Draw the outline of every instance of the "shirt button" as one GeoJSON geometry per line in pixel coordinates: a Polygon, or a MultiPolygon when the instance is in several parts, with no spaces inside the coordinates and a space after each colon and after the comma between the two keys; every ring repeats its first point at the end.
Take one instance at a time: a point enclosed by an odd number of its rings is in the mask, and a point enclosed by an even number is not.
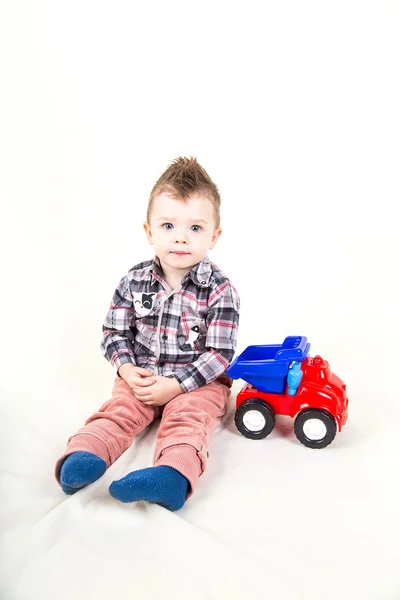
{"type": "Polygon", "coordinates": [[[160,362],[159,365],[161,367],[163,367],[165,364],[165,362],[160,362]]]}
{"type": "Polygon", "coordinates": [[[167,340],[168,339],[168,335],[167,334],[163,334],[162,338],[163,340],[167,340]]]}
{"type": "Polygon", "coordinates": [[[206,284],[206,281],[201,281],[202,284],[206,284]]]}

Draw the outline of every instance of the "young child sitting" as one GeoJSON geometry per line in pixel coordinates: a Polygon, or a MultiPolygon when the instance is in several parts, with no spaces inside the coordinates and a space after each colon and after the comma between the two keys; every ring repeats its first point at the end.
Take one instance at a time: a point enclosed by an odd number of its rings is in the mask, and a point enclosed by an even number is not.
{"type": "Polygon", "coordinates": [[[162,416],[157,438],[154,466],[132,472],[110,485],[109,493],[122,502],[146,501],[156,503],[170,510],[179,510],[193,493],[198,479],[206,468],[211,434],[224,414],[232,380],[224,373],[235,353],[239,315],[239,297],[228,278],[208,258],[207,251],[213,248],[221,234],[219,208],[220,196],[217,187],[195,158],[179,158],[172,162],[156,183],[151,193],[144,227],[149,243],[154,246],[155,258],[136,265],[122,278],[115,292],[103,326],[102,352],[117,371],[111,398],[69,439],[66,450],[56,465],[56,477],[65,494],[72,494],[101,477],[109,466],[130,446],[134,438],[158,417],[162,416]]]}

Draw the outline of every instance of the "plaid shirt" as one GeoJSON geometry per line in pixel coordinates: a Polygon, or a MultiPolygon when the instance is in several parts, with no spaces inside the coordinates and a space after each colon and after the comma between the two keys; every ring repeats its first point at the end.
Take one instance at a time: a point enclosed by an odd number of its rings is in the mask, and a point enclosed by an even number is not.
{"type": "Polygon", "coordinates": [[[117,370],[124,362],[148,369],[156,375],[175,377],[185,392],[189,392],[214,380],[226,370],[234,355],[236,347],[240,300],[237,292],[228,279],[206,256],[203,260],[184,275],[179,289],[174,290],[164,281],[158,257],[136,265],[122,278],[115,292],[103,326],[102,353],[117,370]]]}

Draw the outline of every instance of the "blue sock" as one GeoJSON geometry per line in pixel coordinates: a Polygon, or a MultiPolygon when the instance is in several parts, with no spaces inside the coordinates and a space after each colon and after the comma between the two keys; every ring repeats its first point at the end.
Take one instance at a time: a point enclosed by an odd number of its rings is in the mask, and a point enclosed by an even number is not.
{"type": "Polygon", "coordinates": [[[184,505],[189,484],[188,480],[180,473],[171,467],[167,466],[157,466],[134,471],[130,473],[121,479],[113,482],[110,486],[109,491],[113,497],[122,502],[132,502],[142,500],[158,504],[172,511],[178,510],[184,505]]]}
{"type": "Polygon", "coordinates": [[[62,465],[60,473],[60,484],[64,493],[69,495],[73,494],[82,488],[100,478],[106,470],[107,466],[105,461],[99,457],[91,453],[82,451],[78,451],[71,454],[66,458],[62,465]]]}

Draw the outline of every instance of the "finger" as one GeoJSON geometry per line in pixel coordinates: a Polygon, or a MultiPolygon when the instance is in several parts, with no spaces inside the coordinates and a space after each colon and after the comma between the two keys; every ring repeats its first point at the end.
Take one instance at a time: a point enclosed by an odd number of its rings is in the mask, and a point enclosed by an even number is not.
{"type": "Polygon", "coordinates": [[[138,384],[139,385],[148,385],[150,381],[154,383],[155,381],[156,380],[154,375],[151,377],[145,377],[135,376],[134,374],[134,379],[138,384]]]}
{"type": "Polygon", "coordinates": [[[146,398],[151,398],[151,393],[149,393],[149,391],[138,388],[133,390],[135,395],[139,397],[141,398],[139,399],[146,398]]]}
{"type": "Polygon", "coordinates": [[[142,368],[136,368],[136,373],[137,373],[144,376],[152,376],[153,374],[152,372],[146,369],[142,368]]]}
{"type": "Polygon", "coordinates": [[[136,399],[137,400],[143,404],[147,401],[148,403],[149,399],[146,399],[137,394],[134,394],[134,396],[136,399]]]}
{"type": "Polygon", "coordinates": [[[135,386],[146,387],[153,385],[155,382],[154,380],[150,379],[145,379],[135,378],[134,383],[135,386]]]}

